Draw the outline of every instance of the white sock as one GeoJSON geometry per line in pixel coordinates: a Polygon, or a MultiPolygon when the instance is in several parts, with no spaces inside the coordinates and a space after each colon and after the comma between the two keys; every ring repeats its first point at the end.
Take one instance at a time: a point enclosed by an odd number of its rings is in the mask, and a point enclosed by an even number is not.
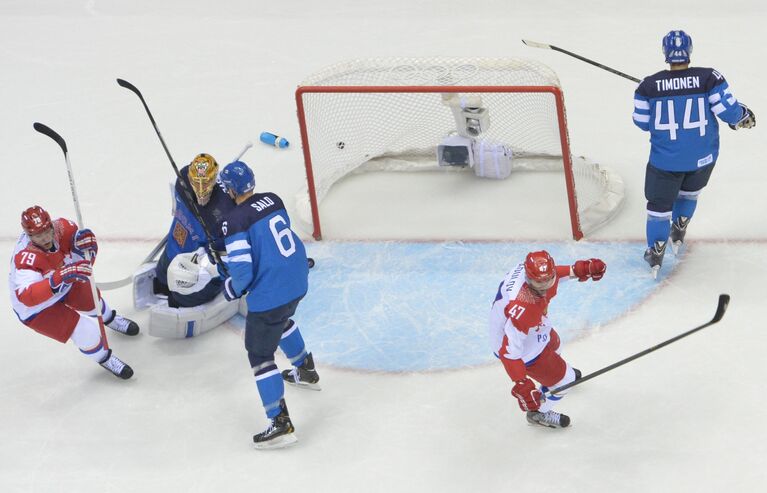
{"type": "Polygon", "coordinates": [[[108,350],[104,348],[104,341],[101,336],[101,332],[96,321],[87,316],[80,316],[77,324],[70,338],[85,356],[99,363],[106,357],[108,350]]]}

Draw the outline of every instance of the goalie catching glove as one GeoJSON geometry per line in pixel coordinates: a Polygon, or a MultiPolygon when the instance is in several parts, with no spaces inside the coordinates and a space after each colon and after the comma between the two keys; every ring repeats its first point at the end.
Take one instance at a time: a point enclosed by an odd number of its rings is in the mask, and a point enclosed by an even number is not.
{"type": "Polygon", "coordinates": [[[734,130],[742,128],[750,129],[756,126],[756,120],[754,112],[745,105],[739,102],[739,104],[742,110],[742,115],[739,121],[734,124],[729,124],[729,127],[734,130]]]}
{"type": "Polygon", "coordinates": [[[532,380],[526,377],[523,379],[515,382],[515,384],[511,392],[512,396],[517,399],[519,406],[522,411],[537,411],[540,407],[544,395],[536,388],[532,380]]]}
{"type": "Polygon", "coordinates": [[[606,271],[606,265],[602,260],[593,258],[588,260],[580,260],[575,262],[571,267],[573,275],[581,282],[591,279],[595,281],[601,280],[606,271]]]}

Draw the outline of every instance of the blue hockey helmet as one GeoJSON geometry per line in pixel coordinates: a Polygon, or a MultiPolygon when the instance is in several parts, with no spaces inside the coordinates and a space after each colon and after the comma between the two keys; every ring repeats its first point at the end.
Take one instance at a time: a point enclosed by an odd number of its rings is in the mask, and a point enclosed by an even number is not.
{"type": "Polygon", "coordinates": [[[220,179],[226,190],[235,193],[235,195],[241,195],[253,191],[255,187],[255,181],[254,174],[247,164],[241,161],[235,161],[225,166],[220,175],[220,179]]]}
{"type": "Polygon", "coordinates": [[[693,49],[693,45],[691,37],[682,30],[673,30],[664,36],[662,43],[662,50],[665,56],[666,63],[673,64],[682,64],[690,62],[690,55],[693,49]]]}

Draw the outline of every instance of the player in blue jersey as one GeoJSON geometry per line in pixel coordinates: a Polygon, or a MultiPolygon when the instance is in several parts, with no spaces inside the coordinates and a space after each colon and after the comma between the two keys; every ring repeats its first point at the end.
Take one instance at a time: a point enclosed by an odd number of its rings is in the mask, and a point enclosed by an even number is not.
{"type": "Polygon", "coordinates": [[[257,448],[275,448],[295,443],[294,429],[284,399],[284,381],[299,386],[319,390],[319,379],[311,353],[307,352],[303,338],[296,324],[291,318],[308,288],[308,264],[304,245],[290,227],[290,220],[280,197],[273,193],[256,193],[254,174],[244,162],[236,161],[226,166],[221,174],[221,183],[238,205],[227,215],[221,227],[227,251],[226,264],[229,275],[225,281],[225,295],[228,300],[246,296],[248,310],[245,333],[245,345],[264,409],[271,423],[264,432],[254,435],[253,439],[257,448]],[[293,365],[293,369],[279,372],[273,356],[279,346],[293,365]]]}
{"type": "Polygon", "coordinates": [[[645,176],[645,194],[647,201],[647,249],[644,255],[655,277],[660,268],[669,237],[675,254],[682,245],[688,224],[694,213],[701,190],[706,186],[719,154],[719,134],[717,117],[728,124],[732,129],[751,128],[756,124],[755,115],[746,105],[737,101],[724,77],[713,68],[689,67],[692,48],[692,39],[683,30],[670,31],[662,40],[662,46],[669,68],[645,78],[635,91],[633,121],[642,130],[650,132],[651,149],[645,176]]]}
{"type": "Polygon", "coordinates": [[[189,165],[180,170],[181,177],[175,182],[175,203],[174,216],[168,235],[166,247],[161,255],[156,268],[155,292],[168,295],[168,307],[174,308],[199,306],[214,299],[222,291],[223,281],[218,275],[211,275],[198,265],[211,250],[224,251],[223,237],[219,235],[221,221],[226,213],[235,208],[235,203],[217,181],[219,165],[211,155],[203,153],[196,156],[189,165]],[[193,207],[189,202],[190,194],[195,201],[195,205],[213,238],[208,238],[202,225],[193,212],[193,207]],[[173,284],[177,277],[177,283],[185,283],[182,295],[173,284]],[[197,251],[197,256],[189,255],[176,259],[181,254],[190,254],[197,251]]]}

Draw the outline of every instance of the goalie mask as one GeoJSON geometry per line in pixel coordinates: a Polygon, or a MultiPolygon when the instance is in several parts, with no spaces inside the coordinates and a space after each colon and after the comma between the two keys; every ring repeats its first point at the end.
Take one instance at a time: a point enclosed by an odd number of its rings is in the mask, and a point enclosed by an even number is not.
{"type": "Polygon", "coordinates": [[[203,153],[196,156],[190,164],[188,168],[188,178],[197,199],[198,204],[202,205],[206,205],[209,201],[216,183],[218,172],[218,164],[212,156],[208,154],[203,153]]]}
{"type": "Polygon", "coordinates": [[[167,276],[169,289],[174,292],[183,295],[189,295],[197,292],[203,289],[211,280],[212,276],[206,267],[209,263],[205,255],[200,256],[197,252],[179,254],[172,260],[168,268],[167,276]]]}

